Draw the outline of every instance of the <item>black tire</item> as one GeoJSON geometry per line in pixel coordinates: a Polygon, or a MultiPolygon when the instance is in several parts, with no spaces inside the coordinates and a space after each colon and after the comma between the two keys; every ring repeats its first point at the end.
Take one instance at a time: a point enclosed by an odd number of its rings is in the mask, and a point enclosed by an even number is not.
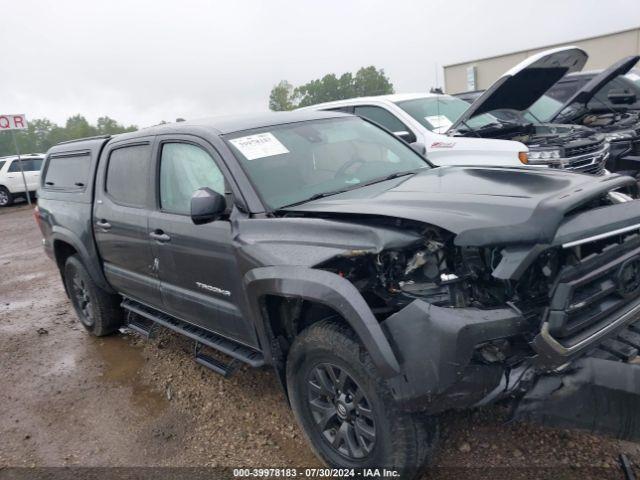
{"type": "Polygon", "coordinates": [[[72,304],[81,323],[91,334],[98,337],[108,335],[117,330],[123,323],[124,317],[119,296],[110,294],[96,285],[77,255],[72,255],[67,259],[64,269],[65,285],[72,304]]]}
{"type": "Polygon", "coordinates": [[[293,411],[316,455],[333,468],[387,468],[397,470],[405,478],[412,478],[422,470],[434,450],[438,435],[438,427],[436,418],[404,412],[396,404],[386,383],[379,375],[370,357],[353,332],[347,326],[323,320],[310,326],[295,339],[287,359],[287,385],[293,411]],[[331,418],[320,427],[322,412],[331,418]],[[327,386],[326,380],[337,379],[337,383],[327,386]],[[329,391],[342,393],[333,397],[325,394],[329,391]]]}
{"type": "Polygon", "coordinates": [[[5,186],[0,186],[0,207],[7,207],[13,204],[14,202],[14,197],[5,186]]]}

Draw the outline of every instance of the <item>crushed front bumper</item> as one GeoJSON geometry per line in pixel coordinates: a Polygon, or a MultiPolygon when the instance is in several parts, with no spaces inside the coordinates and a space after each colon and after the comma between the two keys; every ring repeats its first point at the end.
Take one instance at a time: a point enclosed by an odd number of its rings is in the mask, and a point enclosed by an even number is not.
{"type": "Polygon", "coordinates": [[[586,357],[577,361],[561,374],[542,376],[520,401],[514,415],[517,420],[532,421],[549,426],[561,428],[575,428],[597,433],[610,435],[625,440],[640,441],[640,364],[633,364],[599,358],[586,357]]]}
{"type": "MultiPolygon", "coordinates": [[[[585,384],[578,395],[590,395],[591,388],[597,397],[583,400],[601,407],[607,389],[612,390],[613,404],[625,404],[628,396],[637,395],[638,421],[640,426],[640,377],[636,378],[640,366],[632,364],[640,360],[640,298],[612,315],[604,327],[569,344],[553,337],[544,323],[541,330],[532,343],[529,355],[523,354],[519,362],[511,364],[477,362],[478,347],[494,340],[520,338],[531,330],[531,324],[515,310],[510,308],[490,310],[442,308],[417,300],[384,321],[382,325],[401,364],[402,374],[388,381],[396,400],[408,410],[425,412],[435,414],[451,409],[467,408],[488,403],[503,398],[527,398],[528,409],[522,411],[521,418],[545,418],[546,402],[538,401],[554,388],[547,389],[547,385],[561,383],[567,378],[568,386],[565,390],[570,391],[577,382],[585,384]],[[617,364],[607,368],[630,386],[625,391],[616,384],[607,384],[607,379],[588,372],[601,361],[617,364]],[[590,379],[598,380],[592,387],[587,387],[590,379]],[[575,373],[584,372],[573,380],[575,373]]],[[[616,421],[613,425],[606,425],[602,431],[610,433],[616,421]]],[[[629,418],[630,406],[624,414],[629,418]]]]}

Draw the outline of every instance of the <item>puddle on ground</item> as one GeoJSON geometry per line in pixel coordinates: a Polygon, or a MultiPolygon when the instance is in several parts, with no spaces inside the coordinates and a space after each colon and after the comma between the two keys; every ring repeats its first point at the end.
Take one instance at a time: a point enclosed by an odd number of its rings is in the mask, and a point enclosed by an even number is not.
{"type": "Polygon", "coordinates": [[[158,414],[167,407],[167,400],[162,394],[154,390],[141,380],[141,371],[145,363],[142,348],[131,345],[126,337],[118,335],[93,340],[96,346],[95,350],[102,361],[103,378],[109,381],[131,389],[131,400],[133,404],[146,410],[148,414],[158,414]]]}

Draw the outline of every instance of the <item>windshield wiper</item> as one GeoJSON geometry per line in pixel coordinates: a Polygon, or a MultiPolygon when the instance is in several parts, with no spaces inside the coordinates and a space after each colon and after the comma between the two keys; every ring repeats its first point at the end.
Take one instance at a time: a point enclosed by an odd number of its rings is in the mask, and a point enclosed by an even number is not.
{"type": "Polygon", "coordinates": [[[401,177],[403,176],[412,175],[416,173],[425,167],[401,172],[396,172],[387,176],[375,179],[365,183],[358,185],[358,187],[366,186],[401,177]]]}
{"type": "Polygon", "coordinates": [[[414,174],[426,167],[416,169],[400,172],[395,172],[392,174],[363,183],[357,184],[349,188],[315,194],[305,199],[279,207],[281,209],[297,206],[312,201],[346,192],[377,183],[405,176],[414,174]]]}
{"type": "Polygon", "coordinates": [[[335,195],[346,192],[351,189],[342,189],[340,190],[333,191],[318,193],[313,195],[303,200],[298,201],[293,203],[281,206],[279,209],[287,208],[297,206],[308,202],[335,195]]]}

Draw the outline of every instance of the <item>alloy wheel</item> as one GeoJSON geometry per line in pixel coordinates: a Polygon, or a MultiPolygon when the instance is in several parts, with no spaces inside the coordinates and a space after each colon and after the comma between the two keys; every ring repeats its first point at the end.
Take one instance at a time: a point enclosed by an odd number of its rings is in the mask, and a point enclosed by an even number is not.
{"type": "Polygon", "coordinates": [[[73,288],[73,296],[76,304],[81,313],[80,318],[83,324],[89,327],[93,325],[94,321],[91,300],[89,291],[84,280],[77,275],[75,275],[72,282],[73,288]]]}
{"type": "Polygon", "coordinates": [[[358,460],[367,456],[374,449],[376,438],[376,430],[374,417],[370,403],[362,390],[344,368],[327,363],[323,363],[314,367],[307,377],[308,403],[316,427],[320,432],[325,441],[334,449],[347,458],[358,460]]]}

